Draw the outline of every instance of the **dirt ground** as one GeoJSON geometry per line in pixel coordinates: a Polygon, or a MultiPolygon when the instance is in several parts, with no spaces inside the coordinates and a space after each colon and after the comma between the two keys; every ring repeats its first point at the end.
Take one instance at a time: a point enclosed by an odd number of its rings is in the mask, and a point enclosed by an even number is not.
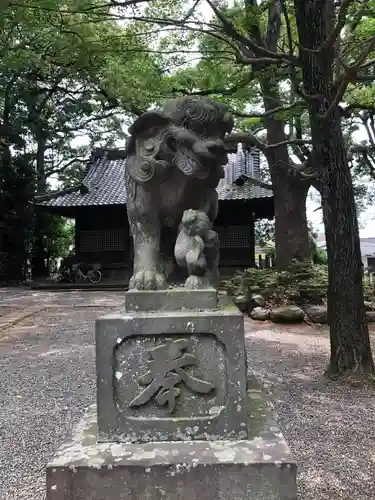
{"type": "MultiPolygon", "coordinates": [[[[45,500],[45,466],[82,415],[85,407],[95,400],[94,323],[96,317],[122,309],[124,292],[31,292],[26,290],[4,289],[0,291],[0,312],[2,324],[6,326],[6,318],[18,311],[37,307],[39,311],[9,327],[0,331],[0,499],[5,500],[45,500]]],[[[375,498],[375,392],[373,388],[352,387],[328,381],[322,377],[329,355],[329,338],[327,328],[304,325],[293,326],[256,322],[245,319],[249,370],[258,378],[298,464],[298,488],[300,500],[369,500],[375,498]]]]}

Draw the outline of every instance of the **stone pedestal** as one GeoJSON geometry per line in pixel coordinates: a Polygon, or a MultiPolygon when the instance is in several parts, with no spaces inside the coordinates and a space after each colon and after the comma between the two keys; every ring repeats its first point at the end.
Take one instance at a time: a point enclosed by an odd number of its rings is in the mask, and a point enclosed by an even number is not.
{"type": "Polygon", "coordinates": [[[129,290],[125,295],[125,309],[127,312],[168,311],[203,310],[212,310],[218,307],[218,296],[217,291],[213,288],[198,290],[191,290],[183,288],[171,288],[171,289],[156,291],[143,291],[129,290]]]}
{"type": "Polygon", "coordinates": [[[288,447],[278,428],[259,410],[248,419],[257,436],[238,441],[192,441],[133,444],[121,443],[97,443],[96,436],[97,428],[95,407],[91,407],[79,424],[71,440],[61,447],[47,469],[47,500],[296,500],[296,466],[288,447]]]}
{"type": "Polygon", "coordinates": [[[279,430],[267,415],[259,389],[254,381],[247,381],[243,317],[234,306],[218,302],[215,291],[172,290],[164,292],[127,292],[126,311],[123,315],[109,315],[98,320],[96,326],[97,407],[90,408],[75,432],[71,441],[62,446],[47,469],[47,500],[292,500],[296,499],[296,466],[286,443],[279,430]]]}

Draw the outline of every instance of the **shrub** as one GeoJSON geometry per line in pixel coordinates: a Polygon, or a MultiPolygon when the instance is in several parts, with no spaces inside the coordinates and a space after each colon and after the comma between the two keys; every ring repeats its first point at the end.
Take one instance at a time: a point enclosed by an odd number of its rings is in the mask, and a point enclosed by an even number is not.
{"type": "MultiPolygon", "coordinates": [[[[328,268],[326,264],[314,264],[303,262],[295,262],[287,271],[279,272],[273,269],[266,269],[250,268],[242,272],[238,272],[234,277],[226,281],[222,282],[222,287],[229,295],[234,296],[242,294],[248,295],[253,292],[257,292],[263,295],[268,302],[280,304],[289,303],[297,304],[312,303],[318,304],[323,302],[326,298],[328,282],[328,268]]],[[[375,294],[374,283],[367,279],[364,279],[364,292],[365,300],[374,300],[375,294]]]]}
{"type": "Polygon", "coordinates": [[[222,285],[229,295],[235,296],[241,294],[247,294],[253,292],[259,292],[269,301],[280,303],[290,302],[297,303],[303,303],[308,302],[319,303],[326,297],[326,293],[328,281],[328,271],[326,265],[317,265],[301,262],[303,263],[294,263],[287,271],[279,272],[272,269],[263,269],[251,268],[237,274],[229,280],[225,281],[222,285]]]}

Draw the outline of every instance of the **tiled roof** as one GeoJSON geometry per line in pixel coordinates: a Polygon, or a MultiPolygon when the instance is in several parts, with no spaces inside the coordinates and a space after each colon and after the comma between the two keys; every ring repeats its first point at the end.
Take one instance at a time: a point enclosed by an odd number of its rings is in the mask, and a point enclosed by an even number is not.
{"type": "MultiPolygon", "coordinates": [[[[87,174],[81,185],[77,186],[66,191],[56,192],[36,197],[35,201],[37,205],[53,207],[70,207],[100,205],[121,205],[126,203],[126,194],[124,177],[125,157],[120,151],[112,151],[107,155],[105,151],[101,150],[93,154],[87,169],[87,174]]],[[[273,191],[246,182],[241,186],[237,186],[234,182],[241,174],[247,174],[256,177],[259,166],[259,151],[243,153],[240,149],[238,152],[229,154],[229,161],[226,167],[226,179],[221,179],[217,188],[219,200],[244,200],[264,198],[269,198],[273,196],[273,191]]]]}

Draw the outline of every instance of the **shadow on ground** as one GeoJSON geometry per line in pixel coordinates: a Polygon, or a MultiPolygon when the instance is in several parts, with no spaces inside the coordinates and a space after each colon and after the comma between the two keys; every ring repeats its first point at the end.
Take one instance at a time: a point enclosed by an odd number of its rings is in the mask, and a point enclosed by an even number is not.
{"type": "Polygon", "coordinates": [[[280,425],[297,461],[299,470],[298,479],[299,500],[337,500],[341,499],[369,500],[375,498],[375,422],[374,418],[375,404],[375,391],[373,387],[355,387],[325,379],[323,375],[329,356],[329,338],[327,328],[323,327],[316,329],[306,325],[293,326],[264,324],[260,326],[251,321],[246,320],[249,370],[253,372],[261,383],[268,396],[268,402],[275,412],[280,425]]]}

